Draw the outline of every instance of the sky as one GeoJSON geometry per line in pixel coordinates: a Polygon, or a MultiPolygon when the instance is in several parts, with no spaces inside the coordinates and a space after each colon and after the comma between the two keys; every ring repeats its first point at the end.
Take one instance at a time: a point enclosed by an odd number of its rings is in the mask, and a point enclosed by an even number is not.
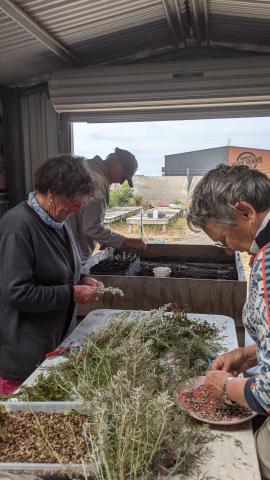
{"type": "Polygon", "coordinates": [[[137,173],[149,176],[161,175],[161,167],[165,165],[164,155],[229,145],[252,148],[270,149],[270,117],[219,119],[152,122],[101,123],[97,124],[85,123],[74,123],[74,154],[90,158],[99,154],[103,159],[117,147],[129,150],[136,156],[139,166],[137,173]]]}

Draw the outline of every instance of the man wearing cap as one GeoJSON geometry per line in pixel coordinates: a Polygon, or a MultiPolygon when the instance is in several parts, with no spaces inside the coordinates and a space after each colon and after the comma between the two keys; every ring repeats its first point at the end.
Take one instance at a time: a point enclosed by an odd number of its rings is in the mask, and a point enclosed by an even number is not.
{"type": "Polygon", "coordinates": [[[114,183],[123,183],[127,180],[130,187],[133,187],[132,178],[138,168],[138,164],[134,155],[128,151],[116,147],[114,153],[110,153],[104,161],[99,156],[86,160],[88,169],[99,179],[101,194],[99,199],[91,199],[78,215],[72,215],[69,220],[78,248],[83,263],[86,262],[92,254],[95,248],[97,242],[103,246],[108,246],[130,251],[141,251],[145,249],[145,244],[141,239],[126,237],[115,232],[104,226],[104,220],[109,201],[109,195],[110,185],[114,183]]]}

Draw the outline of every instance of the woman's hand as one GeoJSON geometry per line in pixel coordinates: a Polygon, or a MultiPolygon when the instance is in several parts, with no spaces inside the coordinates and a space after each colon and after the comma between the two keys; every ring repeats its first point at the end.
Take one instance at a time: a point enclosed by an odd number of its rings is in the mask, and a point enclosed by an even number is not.
{"type": "Polygon", "coordinates": [[[218,371],[210,371],[206,373],[204,384],[207,388],[211,394],[212,394],[218,399],[223,399],[223,393],[224,383],[227,378],[231,377],[231,374],[225,371],[220,370],[218,371]]]}
{"type": "Polygon", "coordinates": [[[104,292],[101,291],[104,289],[104,284],[101,282],[97,280],[87,276],[86,276],[82,278],[81,282],[83,285],[87,285],[98,289],[97,290],[98,295],[100,295],[104,292]]]}
{"type": "Polygon", "coordinates": [[[97,300],[98,300],[99,296],[98,289],[97,285],[93,286],[85,285],[77,285],[75,286],[74,287],[74,301],[77,303],[81,303],[83,304],[88,303],[92,303],[97,300]]]}
{"type": "Polygon", "coordinates": [[[245,384],[247,380],[246,378],[238,378],[232,379],[231,374],[225,371],[221,370],[207,372],[204,384],[211,394],[215,397],[220,400],[224,400],[224,384],[227,378],[231,378],[230,382],[227,382],[226,389],[227,397],[234,402],[246,408],[249,408],[244,395],[245,384]]]}
{"type": "Polygon", "coordinates": [[[99,282],[95,279],[92,278],[88,276],[83,276],[81,280],[81,283],[84,285],[92,286],[93,287],[97,287],[100,282],[99,282]]]}
{"type": "Polygon", "coordinates": [[[236,376],[240,373],[242,373],[253,366],[257,365],[256,352],[256,344],[245,348],[240,347],[236,349],[229,352],[224,353],[218,356],[213,362],[211,366],[211,370],[220,370],[231,373],[230,375],[236,376]]]}

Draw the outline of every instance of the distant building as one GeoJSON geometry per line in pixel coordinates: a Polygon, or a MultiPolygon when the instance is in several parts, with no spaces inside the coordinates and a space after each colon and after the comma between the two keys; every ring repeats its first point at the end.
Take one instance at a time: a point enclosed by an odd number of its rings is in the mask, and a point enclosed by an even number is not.
{"type": "Polygon", "coordinates": [[[244,147],[238,147],[230,145],[226,146],[200,150],[169,155],[165,155],[165,167],[162,168],[162,174],[166,176],[186,176],[190,182],[193,176],[199,177],[202,176],[208,171],[221,163],[232,165],[239,164],[239,165],[243,164],[263,172],[270,176],[270,150],[266,150],[244,147]]]}

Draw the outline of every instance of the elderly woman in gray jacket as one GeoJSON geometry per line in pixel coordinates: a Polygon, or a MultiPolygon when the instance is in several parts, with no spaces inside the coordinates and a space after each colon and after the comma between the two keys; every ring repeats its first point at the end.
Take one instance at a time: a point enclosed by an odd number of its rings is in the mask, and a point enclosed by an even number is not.
{"type": "Polygon", "coordinates": [[[29,194],[28,200],[21,203],[6,213],[0,222],[0,394],[10,394],[23,382],[44,359],[48,352],[54,350],[75,326],[76,304],[95,301],[98,296],[97,281],[85,276],[80,285],[80,260],[72,234],[66,221],[69,215],[80,211],[94,193],[94,183],[81,158],[68,155],[64,155],[47,160],[35,173],[35,190],[29,194]]]}

